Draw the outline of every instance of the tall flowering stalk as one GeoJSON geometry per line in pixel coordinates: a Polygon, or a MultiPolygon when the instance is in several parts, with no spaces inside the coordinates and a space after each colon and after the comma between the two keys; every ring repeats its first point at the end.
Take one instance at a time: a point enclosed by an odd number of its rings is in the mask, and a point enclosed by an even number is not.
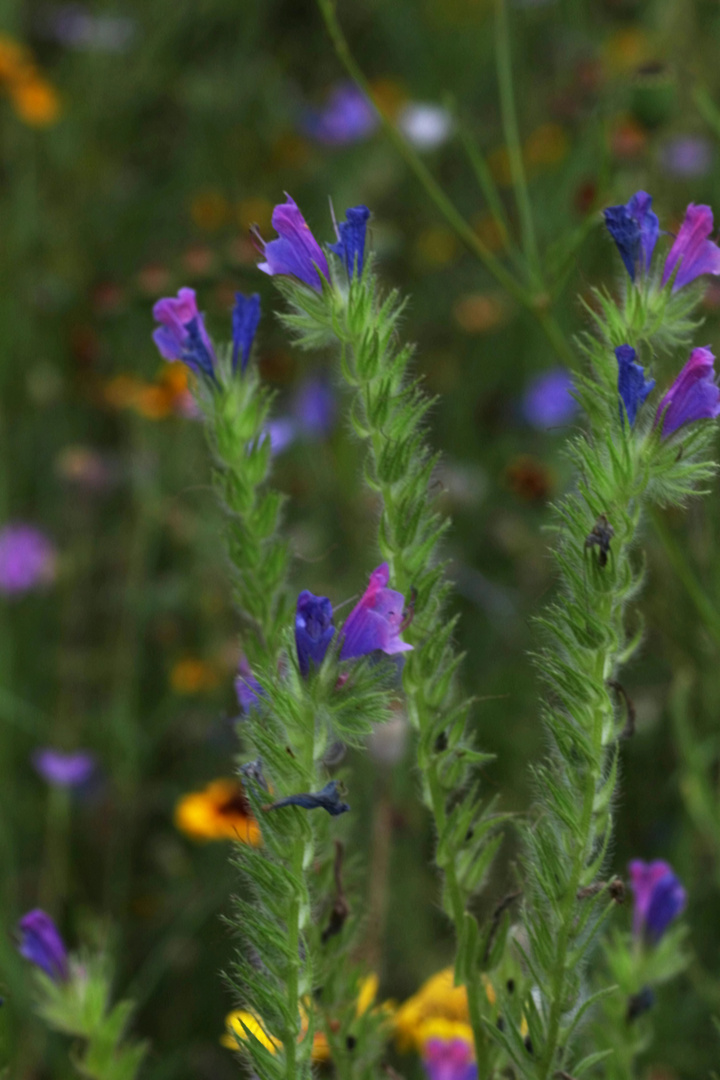
{"type": "Polygon", "coordinates": [[[384,297],[365,254],[367,208],[351,208],[338,229],[338,242],[330,248],[340,261],[328,267],[320,288],[309,288],[281,275],[277,282],[292,311],[282,317],[300,347],[310,349],[333,342],[340,346],[340,370],[352,396],[350,414],[354,430],[366,448],[365,480],[380,502],[378,545],[395,586],[411,601],[406,616],[405,639],[415,647],[404,657],[403,686],[409,719],[418,733],[417,752],[424,799],[433,814],[438,834],[436,858],[444,876],[443,903],[456,928],[458,944],[456,979],[466,984],[477,1059],[482,1076],[490,1066],[492,1051],[482,1019],[483,988],[478,972],[492,942],[482,935],[468,904],[481,885],[501,840],[497,830],[502,818],[481,802],[474,773],[490,756],[477,749],[466,729],[472,702],[459,696],[454,677],[462,659],[452,643],[456,622],[445,610],[450,589],[438,551],[449,524],[436,509],[429,494],[437,458],[428,447],[425,420],[432,403],[410,371],[414,349],[398,342],[397,331],[404,305],[396,292],[384,297]]]}
{"type": "MultiPolygon", "coordinates": [[[[271,398],[249,360],[259,317],[259,299],[238,296],[232,320],[232,347],[216,348],[207,332],[191,289],[156,304],[156,344],[167,361],[185,363],[196,374],[196,400],[203,413],[216,468],[216,485],[227,516],[226,532],[242,626],[243,661],[236,685],[244,716],[238,728],[244,751],[240,770],[245,808],[254,815],[253,843],[237,843],[235,861],[248,888],[244,897],[236,899],[231,926],[240,943],[228,975],[242,1007],[233,1017],[227,1040],[251,1059],[257,1075],[295,1080],[309,1076],[312,1061],[328,1048],[328,1034],[321,1032],[316,994],[319,984],[340,985],[336,969],[347,949],[344,921],[328,904],[337,819],[350,810],[338,780],[330,776],[333,743],[355,743],[371,730],[371,722],[388,718],[388,683],[392,670],[362,661],[374,651],[390,654],[411,648],[401,639],[403,597],[389,587],[387,565],[372,573],[369,587],[338,633],[330,599],[303,590],[298,597],[293,621],[287,585],[288,549],[278,530],[283,497],[268,484],[271,446],[266,426],[271,398]]],[[[280,238],[265,245],[264,271],[300,275],[315,292],[328,265],[291,199],[273,215],[280,238]]],[[[321,1007],[333,1016],[332,1040],[336,1064],[343,1065],[343,1043],[334,1037],[353,1021],[349,1011],[327,991],[321,1007]]]]}
{"type": "Polygon", "coordinates": [[[646,374],[659,350],[668,351],[688,339],[693,296],[674,302],[678,291],[702,273],[718,273],[712,243],[691,228],[678,236],[661,275],[652,276],[652,260],[659,229],[647,196],[640,194],[620,218],[625,229],[618,241],[612,215],[607,219],[633,283],[622,308],[600,293],[599,337],[585,336],[577,351],[587,370],[576,378],[576,394],[587,415],[586,431],[571,440],[567,450],[576,470],[576,490],[556,507],[554,553],[559,573],[559,597],[537,622],[546,641],[536,658],[548,694],[542,716],[552,746],[548,759],[536,767],[537,811],[525,830],[523,929],[513,940],[526,977],[521,1009],[515,1000],[502,1001],[503,1024],[492,1024],[482,1014],[480,967],[493,963],[494,930],[482,934],[467,907],[495,852],[497,820],[479,802],[470,767],[486,760],[466,736],[469,702],[457,700],[453,677],[461,659],[452,648],[453,621],[444,612],[448,589],[436,551],[447,526],[434,509],[428,492],[436,459],[425,443],[424,419],[430,404],[408,372],[413,349],[397,344],[397,325],[403,308],[396,295],[382,296],[364,251],[366,214],[351,211],[334,248],[342,266],[323,264],[320,276],[288,274],[286,266],[271,267],[292,310],[283,319],[304,349],[337,342],[342,373],[353,395],[351,422],[367,450],[365,478],[380,500],[379,547],[398,586],[414,597],[407,638],[415,647],[404,664],[403,680],[409,715],[418,732],[418,759],[426,798],[438,828],[437,860],[445,876],[444,902],[458,930],[457,979],[466,983],[480,1077],[490,1076],[495,1058],[490,1038],[524,1076],[547,1080],[559,1070],[588,1068],[598,1056],[575,1061],[574,1045],[584,1017],[606,990],[591,992],[585,980],[585,962],[598,930],[621,894],[601,879],[612,834],[612,809],[621,739],[632,730],[632,705],[617,676],[640,643],[642,629],[628,630],[627,606],[642,585],[642,564],[632,556],[644,511],[653,504],[681,504],[717,470],[710,451],[713,427],[697,422],[718,416],[720,407],[710,350],[697,348],[655,409],[646,403],[656,384],[646,374]]]}

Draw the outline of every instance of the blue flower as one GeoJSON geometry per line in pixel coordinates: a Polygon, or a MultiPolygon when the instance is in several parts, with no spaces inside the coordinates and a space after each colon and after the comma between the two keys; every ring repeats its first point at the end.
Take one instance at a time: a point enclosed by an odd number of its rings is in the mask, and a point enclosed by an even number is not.
{"type": "Polygon", "coordinates": [[[303,118],[303,126],[307,134],[321,143],[332,145],[345,145],[365,139],[374,131],[378,124],[378,116],[373,106],[366,96],[351,82],[343,82],[332,88],[326,103],[322,109],[306,109],[303,118]]]}
{"type": "Polygon", "coordinates": [[[235,688],[239,703],[244,713],[248,714],[251,710],[259,706],[259,698],[264,694],[259,682],[253,675],[246,659],[243,655],[239,663],[237,676],[235,680],[235,688]]]}
{"type": "Polygon", "coordinates": [[[333,615],[331,602],[328,598],[316,596],[307,590],[303,590],[298,596],[295,625],[295,635],[299,667],[303,676],[309,675],[310,661],[319,666],[322,662],[335,631],[332,621],[333,615]]]}
{"type": "Polygon", "coordinates": [[[260,298],[258,293],[247,297],[240,293],[236,293],[236,302],[232,314],[232,327],[233,347],[232,362],[233,372],[237,371],[238,360],[240,353],[242,357],[241,371],[245,372],[260,318],[260,298]]]}
{"type": "Polygon", "coordinates": [[[207,336],[200,315],[191,320],[185,325],[186,337],[181,357],[183,362],[198,375],[203,374],[215,381],[215,357],[212,348],[208,343],[207,336]]]}
{"type": "Polygon", "coordinates": [[[534,376],[529,382],[522,399],[522,410],[526,421],[536,428],[543,429],[561,426],[571,420],[577,410],[577,402],[572,395],[573,381],[569,371],[563,367],[557,367],[534,376]]]}
{"type": "Polygon", "coordinates": [[[350,279],[356,271],[359,277],[362,273],[365,247],[367,224],[371,213],[367,207],[362,205],[357,207],[351,208],[346,211],[346,221],[339,224],[338,229],[339,237],[337,243],[329,245],[329,249],[340,257],[343,261],[350,279]]]}
{"type": "Polygon", "coordinates": [[[659,234],[659,222],[657,216],[651,209],[652,197],[644,191],[638,191],[627,204],[606,208],[604,212],[606,226],[617,246],[620,255],[632,281],[635,280],[638,262],[642,260],[645,271],[649,270],[651,259],[659,234]]]}
{"type": "MultiPolygon", "coordinates": [[[[644,402],[655,385],[655,380],[645,380],[644,368],[635,362],[637,352],[630,346],[626,344],[616,348],[615,353],[618,364],[618,391],[628,417],[630,425],[634,425],[638,409],[644,402]]],[[[622,404],[619,411],[623,419],[622,404]]]]}
{"type": "Polygon", "coordinates": [[[33,909],[20,919],[18,925],[19,941],[18,950],[23,957],[42,969],[50,978],[57,982],[67,980],[69,976],[67,953],[62,939],[52,918],[40,909],[33,909]]]}
{"type": "Polygon", "coordinates": [[[654,943],[660,939],[671,922],[684,910],[687,899],[686,891],[668,863],[662,860],[656,860],[649,863],[637,859],[631,861],[628,868],[635,900],[633,923],[633,932],[636,937],[644,936],[654,943]]]}
{"type": "Polygon", "coordinates": [[[350,810],[350,806],[340,799],[337,780],[331,780],[318,793],[301,793],[289,796],[279,800],[272,804],[262,807],[266,811],[273,810],[288,806],[296,806],[309,810],[320,808],[324,809],[332,816],[337,816],[350,810]]]}
{"type": "Polygon", "coordinates": [[[342,628],[343,640],[340,655],[341,661],[367,656],[376,650],[380,650],[390,655],[412,650],[413,646],[402,641],[400,636],[404,626],[404,598],[402,594],[387,587],[389,580],[389,568],[387,563],[383,563],[371,573],[369,584],[364,594],[348,616],[342,628]]]}
{"type": "Polygon", "coordinates": [[[704,274],[720,275],[720,247],[708,238],[713,230],[713,216],[711,208],[705,205],[690,204],[686,210],[686,214],[677,236],[666,258],[662,278],[662,286],[666,284],[680,263],[672,285],[673,292],[694,281],[704,274]]]}

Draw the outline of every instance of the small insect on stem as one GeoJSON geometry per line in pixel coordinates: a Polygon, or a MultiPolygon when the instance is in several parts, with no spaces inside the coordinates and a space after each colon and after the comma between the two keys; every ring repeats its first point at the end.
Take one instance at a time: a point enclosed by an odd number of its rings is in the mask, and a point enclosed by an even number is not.
{"type": "Polygon", "coordinates": [[[601,514],[597,519],[592,530],[585,539],[585,549],[588,550],[595,546],[599,548],[598,561],[599,568],[603,568],[607,565],[610,549],[610,543],[614,535],[614,530],[605,514],[601,514]]]}

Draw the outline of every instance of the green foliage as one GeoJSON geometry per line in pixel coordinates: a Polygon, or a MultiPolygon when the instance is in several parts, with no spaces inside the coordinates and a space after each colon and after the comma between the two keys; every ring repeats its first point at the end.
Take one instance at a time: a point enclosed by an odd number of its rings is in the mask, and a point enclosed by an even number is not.
{"type": "Polygon", "coordinates": [[[72,1051],[73,1063],[80,1075],[91,1080],[134,1080],[147,1051],[146,1044],[128,1041],[123,1037],[134,1008],[132,1001],[123,1001],[111,1006],[112,973],[104,955],[71,959],[71,973],[68,981],[53,981],[40,971],[36,973],[37,995],[37,1010],[49,1027],[61,1033],[79,1038],[80,1042],[72,1051]]]}

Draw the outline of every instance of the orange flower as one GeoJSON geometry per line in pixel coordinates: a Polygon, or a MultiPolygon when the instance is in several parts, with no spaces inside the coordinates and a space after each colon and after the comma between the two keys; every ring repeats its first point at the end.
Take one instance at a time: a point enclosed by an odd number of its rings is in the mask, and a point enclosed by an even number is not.
{"type": "Polygon", "coordinates": [[[5,35],[0,35],[0,81],[12,82],[29,77],[28,73],[32,71],[32,63],[25,47],[5,35]]]}
{"type": "Polygon", "coordinates": [[[193,839],[201,841],[229,839],[259,847],[262,842],[260,829],[239,781],[232,779],[219,779],[209,783],[203,791],[189,793],[179,799],[176,805],[174,818],[176,827],[193,839]]]}
{"type": "Polygon", "coordinates": [[[16,111],[23,121],[32,126],[42,127],[51,125],[58,119],[60,112],[60,100],[57,92],[51,83],[38,74],[33,73],[29,78],[18,81],[10,86],[10,94],[16,111]]]}
{"type": "Polygon", "coordinates": [[[170,674],[170,682],[174,691],[181,694],[193,694],[213,689],[218,683],[219,678],[217,670],[206,662],[197,658],[187,657],[177,662],[173,667],[170,674]]]}

